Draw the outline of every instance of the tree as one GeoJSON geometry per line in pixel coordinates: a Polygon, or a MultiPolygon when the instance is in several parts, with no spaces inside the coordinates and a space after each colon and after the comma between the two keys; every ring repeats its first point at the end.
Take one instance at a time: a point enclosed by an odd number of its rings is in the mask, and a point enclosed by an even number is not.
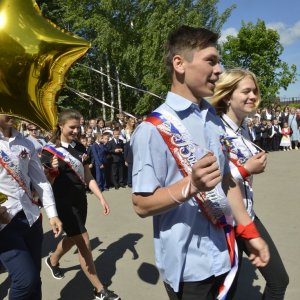
{"type": "MultiPolygon", "coordinates": [[[[39,0],[38,3],[41,7],[44,15],[57,25],[90,41],[92,46],[87,55],[82,59],[80,63],[95,69],[100,70],[114,78],[142,90],[150,91],[164,98],[169,88],[169,81],[166,75],[163,59],[164,55],[164,44],[170,31],[182,24],[205,27],[219,33],[224,23],[230,15],[235,6],[233,5],[220,14],[217,9],[218,0],[111,0],[83,0],[79,1],[69,0],[39,0]]],[[[108,78],[84,68],[82,65],[77,64],[72,69],[68,77],[67,85],[100,99],[105,99],[108,104],[112,103],[123,110],[140,114],[145,114],[163,101],[151,95],[119,85],[108,78]]],[[[85,111],[94,116],[102,115],[103,109],[96,101],[91,104],[85,102],[85,111]]],[[[62,96],[68,96],[61,99],[60,106],[69,105],[71,94],[63,90],[62,96]]],[[[108,108],[106,117],[110,117],[108,108]]],[[[72,95],[72,99],[76,99],[76,95],[72,95]]],[[[76,103],[82,103],[77,98],[76,103]]]]}
{"type": "Polygon", "coordinates": [[[296,74],[297,70],[294,64],[290,66],[280,58],[284,50],[283,46],[280,43],[280,36],[275,30],[267,29],[264,21],[258,20],[256,24],[242,22],[242,26],[237,36],[228,36],[227,41],[222,44],[221,47],[222,62],[225,68],[241,67],[250,70],[257,76],[263,100],[262,103],[266,104],[276,97],[280,88],[287,89],[288,85],[296,81],[296,74]]]}

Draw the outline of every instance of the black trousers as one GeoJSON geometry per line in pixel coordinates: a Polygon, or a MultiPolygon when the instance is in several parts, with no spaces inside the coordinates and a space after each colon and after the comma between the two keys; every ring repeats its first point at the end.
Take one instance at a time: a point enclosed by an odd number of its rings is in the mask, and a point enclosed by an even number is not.
{"type": "Polygon", "coordinates": [[[170,300],[215,300],[219,292],[219,288],[223,282],[226,276],[226,274],[216,277],[213,276],[207,279],[202,281],[192,282],[181,282],[179,288],[179,292],[175,293],[171,286],[164,282],[164,284],[168,294],[170,300]]]}
{"type": "Polygon", "coordinates": [[[113,162],[112,165],[112,178],[113,184],[116,188],[117,187],[124,185],[124,162],[119,162],[117,163],[113,162]]]}
{"type": "MultiPolygon", "coordinates": [[[[266,284],[262,299],[264,300],[283,299],[285,294],[286,289],[289,282],[289,278],[282,261],[277,249],[271,237],[259,218],[255,217],[254,222],[262,237],[268,245],[270,253],[270,260],[266,267],[258,268],[260,272],[266,281],[266,284]]],[[[239,266],[237,274],[230,290],[228,294],[227,300],[233,299],[237,288],[238,280],[242,259],[239,259],[239,266]]],[[[249,252],[246,246],[245,241],[241,238],[237,238],[237,242],[239,251],[239,257],[242,258],[242,253],[245,252],[249,256],[249,252]]]]}

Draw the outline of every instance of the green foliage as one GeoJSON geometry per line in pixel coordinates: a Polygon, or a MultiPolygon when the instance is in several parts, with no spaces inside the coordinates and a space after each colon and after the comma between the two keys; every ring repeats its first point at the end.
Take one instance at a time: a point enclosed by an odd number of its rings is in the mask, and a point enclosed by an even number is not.
{"type": "MultiPolygon", "coordinates": [[[[229,17],[236,5],[233,5],[220,14],[217,9],[218,0],[128,0],[83,0],[79,1],[69,0],[39,0],[38,2],[44,15],[57,25],[90,41],[92,46],[88,54],[82,59],[80,63],[99,70],[103,67],[103,72],[107,74],[107,65],[109,64],[111,77],[116,78],[117,71],[121,81],[135,87],[152,92],[163,98],[169,89],[169,84],[164,65],[164,44],[170,31],[183,24],[208,28],[219,33],[224,23],[229,17]]],[[[67,79],[67,85],[100,99],[103,91],[107,103],[111,102],[111,96],[106,76],[104,78],[104,92],[101,86],[101,75],[91,71],[77,64],[72,69],[67,79]]],[[[144,115],[160,103],[158,98],[121,86],[122,110],[144,115]]],[[[98,102],[82,104],[76,95],[72,94],[67,90],[61,92],[60,106],[80,105],[83,110],[92,116],[100,116],[102,108],[98,102]]],[[[113,88],[117,96],[117,87],[114,81],[113,88]]],[[[114,98],[114,106],[117,106],[117,102],[114,98]]]]}
{"type": "Polygon", "coordinates": [[[262,95],[263,102],[269,102],[276,98],[277,95],[280,88],[286,89],[290,84],[295,82],[297,69],[295,65],[288,66],[288,64],[280,59],[281,54],[283,53],[284,49],[279,40],[280,38],[279,34],[274,30],[266,28],[264,21],[258,20],[256,24],[243,22],[237,37],[229,36],[226,42],[221,46],[222,62],[225,68],[240,67],[248,69],[255,73],[258,79],[262,95]]]}

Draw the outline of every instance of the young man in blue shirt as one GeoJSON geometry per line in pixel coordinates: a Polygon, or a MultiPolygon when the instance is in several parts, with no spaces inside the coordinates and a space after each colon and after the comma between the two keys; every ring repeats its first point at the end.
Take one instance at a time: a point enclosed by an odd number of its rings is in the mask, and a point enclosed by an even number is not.
{"type": "MultiPolygon", "coordinates": [[[[219,293],[219,289],[231,267],[231,262],[225,236],[223,229],[213,224],[213,222],[199,206],[195,197],[200,192],[207,192],[222,184],[230,203],[225,210],[231,210],[237,224],[247,227],[252,222],[245,209],[240,191],[231,177],[226,156],[221,147],[223,129],[215,114],[214,109],[202,98],[213,95],[215,84],[222,72],[216,47],[218,35],[206,29],[181,26],[170,35],[166,49],[166,64],[171,80],[171,90],[167,95],[165,103],[155,110],[155,114],[163,118],[168,115],[178,123],[178,127],[186,129],[192,141],[185,150],[190,150],[195,146],[205,154],[194,163],[185,177],[175,158],[176,149],[173,154],[170,150],[174,145],[174,139],[170,139],[170,145],[164,141],[163,136],[151,122],[144,122],[138,126],[133,136],[131,144],[134,155],[133,172],[133,204],[137,214],[142,217],[153,216],[156,263],[164,282],[170,299],[182,300],[216,299],[219,293]]],[[[253,238],[249,238],[248,242],[252,250],[251,261],[257,266],[265,266],[269,258],[268,247],[258,235],[253,238]]],[[[184,160],[184,154],[179,157],[184,160]]]]}

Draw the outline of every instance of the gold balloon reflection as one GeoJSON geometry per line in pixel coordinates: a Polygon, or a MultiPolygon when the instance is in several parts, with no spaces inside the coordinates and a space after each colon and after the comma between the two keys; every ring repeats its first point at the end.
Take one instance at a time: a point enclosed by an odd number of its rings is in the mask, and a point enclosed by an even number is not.
{"type": "Polygon", "coordinates": [[[63,32],[54,24],[43,17],[35,1],[29,0],[0,0],[0,114],[4,114],[13,115],[28,120],[45,129],[50,130],[56,126],[57,117],[56,100],[65,80],[65,76],[72,64],[86,53],[90,46],[88,42],[71,34],[63,32]]]}

